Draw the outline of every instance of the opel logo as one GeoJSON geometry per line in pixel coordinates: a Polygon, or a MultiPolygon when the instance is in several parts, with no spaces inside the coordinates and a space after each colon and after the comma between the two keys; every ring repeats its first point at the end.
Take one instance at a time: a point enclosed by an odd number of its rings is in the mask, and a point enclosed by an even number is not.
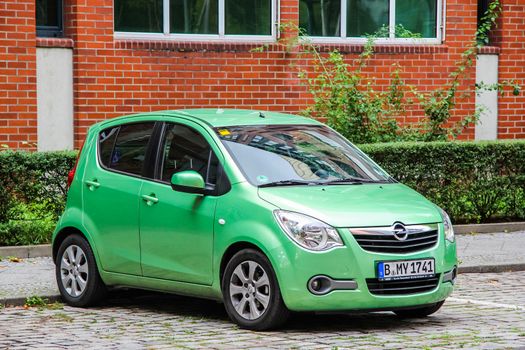
{"type": "Polygon", "coordinates": [[[408,231],[404,225],[401,223],[397,222],[392,225],[391,229],[395,238],[400,241],[405,241],[408,235],[408,231]]]}

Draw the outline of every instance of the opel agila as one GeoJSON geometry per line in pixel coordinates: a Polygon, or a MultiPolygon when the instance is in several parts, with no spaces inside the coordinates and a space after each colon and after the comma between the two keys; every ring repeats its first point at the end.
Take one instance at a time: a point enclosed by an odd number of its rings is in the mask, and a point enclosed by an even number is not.
{"type": "Polygon", "coordinates": [[[456,247],[452,224],[444,211],[413,190],[394,179],[356,147],[330,128],[312,119],[265,111],[201,109],[159,112],[120,117],[95,124],[90,128],[76,164],[69,176],[69,189],[66,208],[53,235],[53,254],[58,285],[63,298],[70,305],[83,307],[99,302],[109,287],[127,287],[148,289],[222,301],[230,318],[242,328],[261,330],[279,327],[293,311],[392,311],[401,317],[424,317],[437,311],[452,292],[457,270],[456,247]]]}

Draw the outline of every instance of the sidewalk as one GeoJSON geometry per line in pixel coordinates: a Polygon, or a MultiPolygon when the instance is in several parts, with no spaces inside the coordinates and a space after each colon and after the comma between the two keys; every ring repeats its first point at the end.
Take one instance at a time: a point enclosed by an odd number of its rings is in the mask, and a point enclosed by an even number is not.
{"type": "Polygon", "coordinates": [[[477,272],[496,272],[525,270],[525,252],[523,248],[525,245],[525,231],[520,231],[509,233],[491,233],[456,235],[458,244],[457,249],[458,259],[460,263],[459,267],[460,273],[477,272]]]}
{"type": "MultiPolygon", "coordinates": [[[[458,251],[458,258],[460,262],[460,272],[500,272],[512,270],[525,270],[525,254],[522,247],[525,243],[525,230],[512,233],[504,233],[465,235],[457,235],[458,251]]],[[[46,297],[51,301],[59,299],[54,270],[54,265],[51,258],[31,258],[25,259],[20,262],[10,262],[5,257],[0,263],[0,304],[23,305],[26,298],[32,296],[46,297]]]]}

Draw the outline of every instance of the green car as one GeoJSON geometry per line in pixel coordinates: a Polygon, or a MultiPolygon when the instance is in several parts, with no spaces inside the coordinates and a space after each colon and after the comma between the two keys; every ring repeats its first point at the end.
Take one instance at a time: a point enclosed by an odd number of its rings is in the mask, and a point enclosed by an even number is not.
{"type": "Polygon", "coordinates": [[[312,119],[278,113],[241,110],[200,109],[159,112],[120,117],[95,124],[90,128],[74,169],[70,172],[67,205],[53,236],[53,254],[58,285],[64,301],[75,306],[88,306],[101,300],[108,287],[129,287],[168,292],[222,301],[230,318],[242,328],[260,330],[274,328],[282,324],[291,311],[392,311],[403,317],[422,317],[436,312],[453,290],[457,261],[453,227],[447,214],[415,191],[396,181],[356,147],[330,128],[312,119]]]}

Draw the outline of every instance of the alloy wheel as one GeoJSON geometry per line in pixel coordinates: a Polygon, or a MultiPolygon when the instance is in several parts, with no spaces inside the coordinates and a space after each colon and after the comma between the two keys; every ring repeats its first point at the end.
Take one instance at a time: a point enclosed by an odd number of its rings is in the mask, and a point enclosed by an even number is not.
{"type": "Polygon", "coordinates": [[[61,259],[60,268],[61,282],[63,287],[68,294],[73,297],[79,297],[85,291],[89,276],[88,263],[85,253],[78,245],[71,245],[66,249],[64,251],[61,259]]]}
{"type": "Polygon", "coordinates": [[[261,265],[253,261],[243,261],[235,268],[230,278],[229,291],[231,302],[236,312],[245,319],[250,320],[255,320],[262,316],[267,309],[270,301],[270,282],[267,273],[261,265]]]}

